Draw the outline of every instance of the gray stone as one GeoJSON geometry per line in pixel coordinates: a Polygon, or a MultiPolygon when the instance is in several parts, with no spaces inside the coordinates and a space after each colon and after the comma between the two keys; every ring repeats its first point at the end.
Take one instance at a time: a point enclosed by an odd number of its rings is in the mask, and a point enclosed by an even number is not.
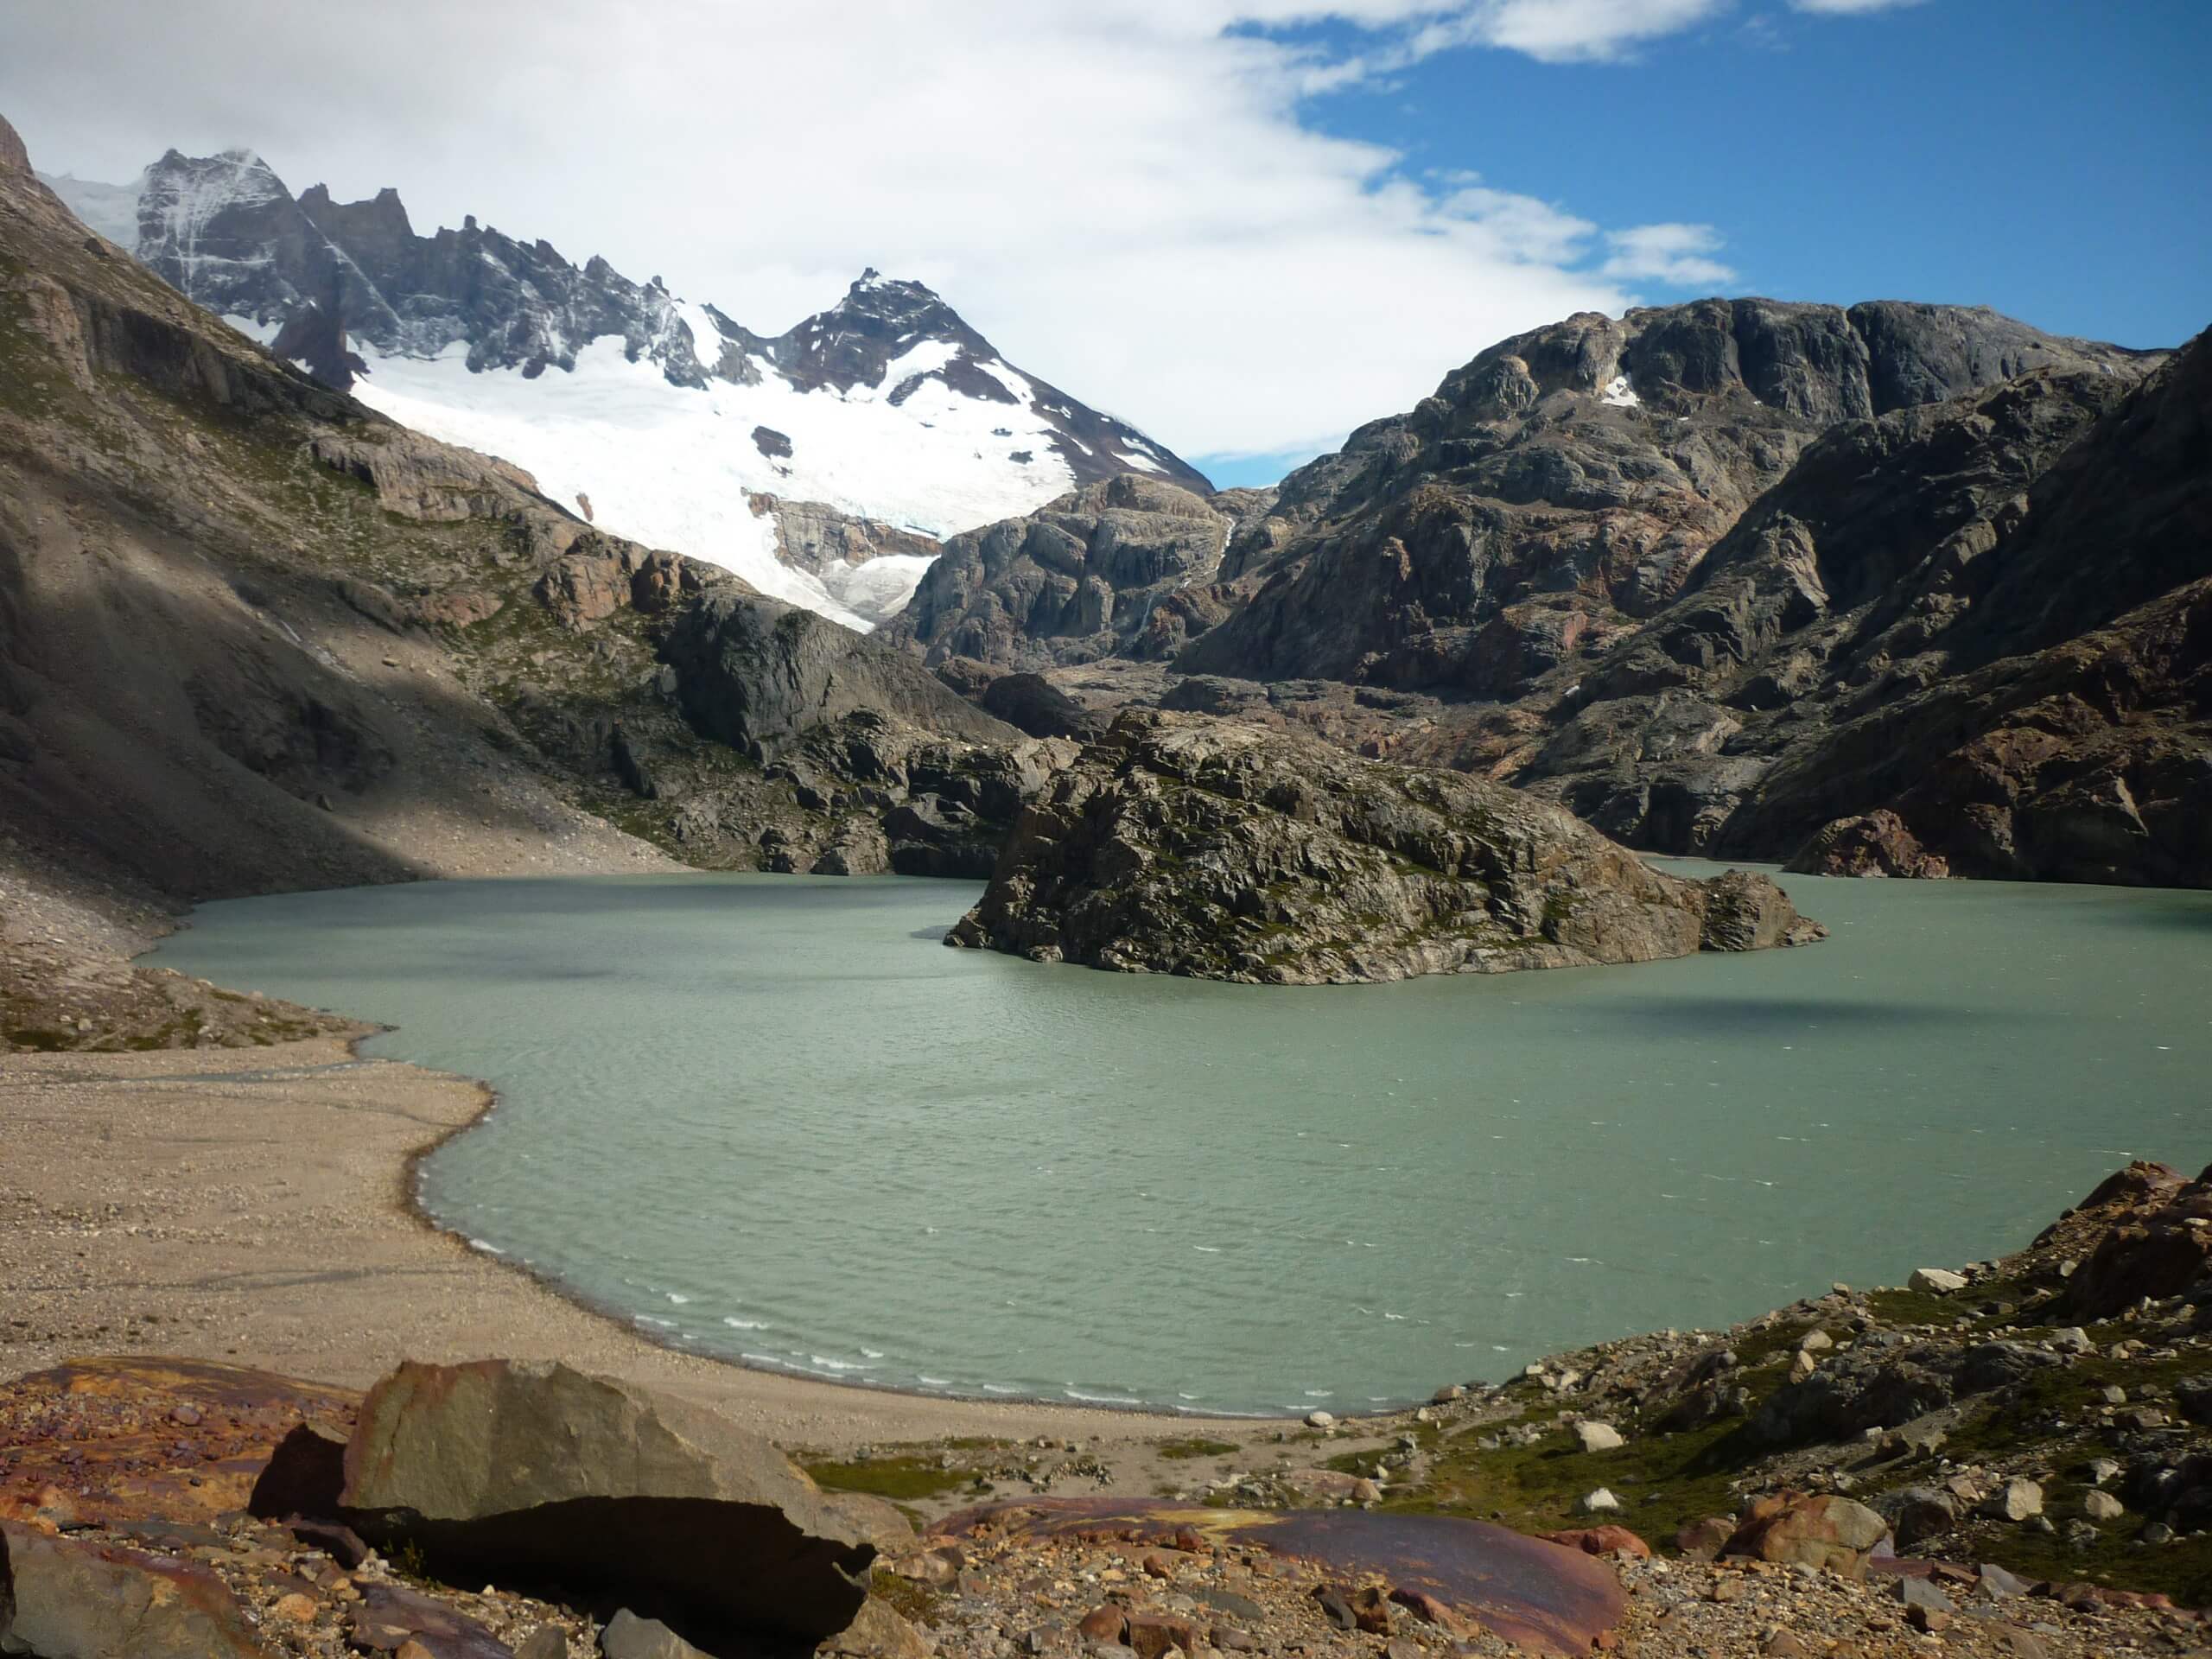
{"type": "Polygon", "coordinates": [[[2092,1521],[2105,1522],[2117,1520],[2125,1514],[2125,1508],[2119,1499],[2109,1493],[2094,1489],[2085,1494],[2082,1503],[2083,1513],[2092,1521]]]}
{"type": "Polygon", "coordinates": [[[654,1620],[640,1618],[626,1608],[617,1611],[600,1637],[601,1649],[606,1659],[712,1659],[709,1656],[683,1640],[664,1624],[654,1620]]]}
{"type": "Polygon", "coordinates": [[[2041,1515],[2043,1510],[2043,1493],[2039,1484],[2023,1478],[2007,1479],[1983,1504],[1984,1512],[1996,1518],[2018,1522],[2041,1515]]]}
{"type": "Polygon", "coordinates": [[[1618,1449],[1625,1444],[1619,1432],[1609,1424],[1586,1420],[1574,1425],[1574,1432],[1583,1452],[1597,1452],[1618,1449]]]}
{"type": "Polygon", "coordinates": [[[1964,1274],[1947,1269],[1929,1268],[1916,1268],[1908,1279],[1908,1289],[1926,1294],[1948,1294],[1964,1289],[1969,1282],[1964,1274]]]}

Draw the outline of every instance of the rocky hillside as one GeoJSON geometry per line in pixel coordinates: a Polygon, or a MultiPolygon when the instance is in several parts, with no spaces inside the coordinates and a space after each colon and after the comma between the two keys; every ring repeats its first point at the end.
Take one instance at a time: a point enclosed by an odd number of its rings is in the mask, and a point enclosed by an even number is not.
{"type": "Polygon", "coordinates": [[[1806,868],[2189,885],[2212,882],[2212,775],[2203,764],[2212,724],[2212,340],[2201,339],[2137,384],[2082,372],[2040,372],[1963,398],[1841,426],[1818,442],[1707,556],[1684,594],[1606,648],[1549,672],[1518,702],[1416,747],[1557,797],[1610,833],[1656,849],[1748,857],[1802,855],[1806,868]]]}
{"type": "Polygon", "coordinates": [[[712,306],[682,300],[656,277],[640,285],[596,257],[578,267],[544,241],[512,237],[477,221],[418,235],[397,192],[340,203],[320,184],[297,195],[251,150],[189,158],[172,149],[127,187],[48,180],[94,227],[198,303],[217,312],[321,379],[435,436],[508,457],[532,471],[552,496],[625,534],[734,569],[764,588],[842,617],[877,620],[898,609],[931,555],[891,548],[874,570],[791,556],[830,517],[870,522],[934,539],[1044,502],[1074,486],[1132,473],[1204,491],[1207,481],[1161,445],[1013,365],[926,286],[865,273],[835,305],[773,337],[753,333],[712,306]]]}
{"type": "Polygon", "coordinates": [[[1102,968],[1274,983],[1391,980],[1431,972],[1483,972],[1632,962],[1808,942],[1824,931],[1799,917],[1770,880],[1733,873],[1702,884],[1662,874],[1559,809],[1472,777],[1354,759],[1311,739],[1189,716],[1130,713],[1089,747],[1024,811],[986,893],[947,942],[1102,968]]]}
{"type": "Polygon", "coordinates": [[[1789,473],[1807,445],[1827,429],[1967,393],[2034,369],[2069,369],[2132,381],[2145,365],[2118,348],[2056,339],[1982,309],[1880,303],[1842,308],[1746,299],[1632,311],[1618,321],[1588,313],[1494,346],[1449,376],[1414,412],[1363,427],[1344,448],[1287,478],[1269,512],[1239,533],[1221,572],[1252,595],[1237,613],[1183,653],[1185,670],[1269,681],[1305,676],[1509,698],[1561,658],[1584,652],[1675,599],[1751,503],[1789,473]]]}
{"type": "MultiPolygon", "coordinates": [[[[22,167],[0,167],[0,844],[11,873],[41,869],[147,904],[450,873],[610,865],[652,856],[608,822],[710,867],[811,868],[835,846],[849,868],[985,871],[1038,769],[1034,744],[956,698],[908,656],[761,597],[715,568],[607,534],[545,496],[522,470],[409,432],[233,332],[93,235],[22,167]],[[692,649],[686,619],[710,605],[721,642],[748,627],[763,652],[692,649]],[[867,688],[866,708],[818,694],[830,683],[867,688]]],[[[22,895],[11,893],[0,931],[11,939],[22,895]]]]}
{"type": "Polygon", "coordinates": [[[1071,492],[1033,512],[951,537],[906,606],[887,626],[887,637],[918,647],[932,664],[963,657],[993,668],[1032,671],[1119,655],[1154,660],[1173,657],[1185,639],[1226,613],[1208,590],[1239,519],[1271,499],[1267,493],[1230,490],[1208,498],[1158,480],[1125,476],[1071,492]]]}

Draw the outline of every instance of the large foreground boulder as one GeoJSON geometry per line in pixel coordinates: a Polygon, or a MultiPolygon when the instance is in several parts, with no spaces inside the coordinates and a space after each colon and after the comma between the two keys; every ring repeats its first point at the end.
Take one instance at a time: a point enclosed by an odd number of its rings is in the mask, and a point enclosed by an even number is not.
{"type": "Polygon", "coordinates": [[[158,1560],[130,1550],[55,1539],[12,1522],[0,1522],[0,1653],[59,1659],[255,1659],[263,1652],[232,1592],[204,1567],[158,1560]]]}
{"type": "Polygon", "coordinates": [[[1281,984],[1389,980],[1420,974],[1619,963],[1802,942],[1823,936],[1768,878],[1735,873],[1703,883],[1664,874],[1559,808],[1482,779],[1359,759],[1298,734],[1157,713],[1126,714],[1026,810],[983,898],[955,928],[947,942],[1104,968],[1281,984]]]}
{"type": "MultiPolygon", "coordinates": [[[[404,1363],[368,1394],[343,1459],[343,1486],[323,1508],[386,1550],[412,1547],[440,1577],[541,1586],[572,1602],[658,1619],[695,1644],[717,1654],[778,1638],[812,1643],[845,1629],[860,1610],[875,1547],[768,1442],[709,1410],[614,1379],[588,1376],[564,1365],[490,1360],[451,1366],[404,1363]]],[[[327,1455],[296,1439],[286,1449],[311,1469],[327,1455]]],[[[312,1481],[277,1482],[274,1467],[268,1485],[296,1493],[312,1481]]]]}

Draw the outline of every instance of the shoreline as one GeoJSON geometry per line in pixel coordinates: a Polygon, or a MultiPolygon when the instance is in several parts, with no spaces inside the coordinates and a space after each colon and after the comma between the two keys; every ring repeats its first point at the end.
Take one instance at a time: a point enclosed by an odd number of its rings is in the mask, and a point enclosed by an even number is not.
{"type": "MultiPolygon", "coordinates": [[[[497,1248],[486,1248],[429,1214],[422,1198],[423,1165],[440,1149],[478,1127],[503,1101],[498,1090],[484,1080],[394,1061],[425,1075],[474,1086],[483,1098],[477,1113],[406,1155],[401,1172],[400,1207],[427,1233],[457,1243],[486,1265],[510,1272],[531,1287],[656,1351],[804,1386],[819,1386],[859,1395],[971,1406],[987,1409],[1001,1407],[1124,1417],[1165,1427],[1282,1428],[1298,1426],[1303,1419],[1295,1412],[1208,1414],[1151,1404],[1059,1401],[1039,1395],[970,1394],[952,1389],[922,1390],[760,1364],[684,1345],[640,1328],[636,1320],[497,1248]]],[[[1409,1401],[1360,1413],[1332,1412],[1340,1422],[1401,1414],[1419,1402],[1409,1401]]],[[[359,1042],[397,1028],[385,1027],[346,1039],[357,1060],[375,1065],[358,1053],[359,1042]]]]}
{"type": "Polygon", "coordinates": [[[970,1437],[1078,1439],[1124,1447],[1187,1430],[1236,1440],[1273,1436],[1295,1417],[1215,1417],[1145,1408],[924,1394],[772,1370],[664,1344],[517,1262],[480,1251],[419,1208],[414,1184],[422,1160],[499,1103],[488,1084],[358,1052],[369,1029],[257,1047],[0,1054],[0,1132],[17,1148],[0,1184],[0,1281],[10,1285],[10,1318],[0,1326],[0,1373],[17,1376],[83,1354],[130,1352],[198,1357],[361,1389],[404,1357],[452,1361],[487,1356],[557,1360],[664,1388],[715,1407],[782,1444],[835,1453],[869,1444],[970,1437]]]}

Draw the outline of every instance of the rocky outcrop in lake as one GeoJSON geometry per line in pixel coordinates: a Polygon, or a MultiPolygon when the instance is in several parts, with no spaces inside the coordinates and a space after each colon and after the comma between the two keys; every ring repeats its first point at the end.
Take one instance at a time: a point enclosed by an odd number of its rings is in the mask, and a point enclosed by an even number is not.
{"type": "Polygon", "coordinates": [[[1481,779],[1357,759],[1309,738],[1197,717],[1130,713],[1091,746],[1023,813],[983,898],[954,929],[947,942],[1096,967],[1272,983],[1336,982],[1630,962],[1804,942],[1822,936],[1768,879],[1735,873],[1706,884],[1663,874],[1558,808],[1481,779]]]}

